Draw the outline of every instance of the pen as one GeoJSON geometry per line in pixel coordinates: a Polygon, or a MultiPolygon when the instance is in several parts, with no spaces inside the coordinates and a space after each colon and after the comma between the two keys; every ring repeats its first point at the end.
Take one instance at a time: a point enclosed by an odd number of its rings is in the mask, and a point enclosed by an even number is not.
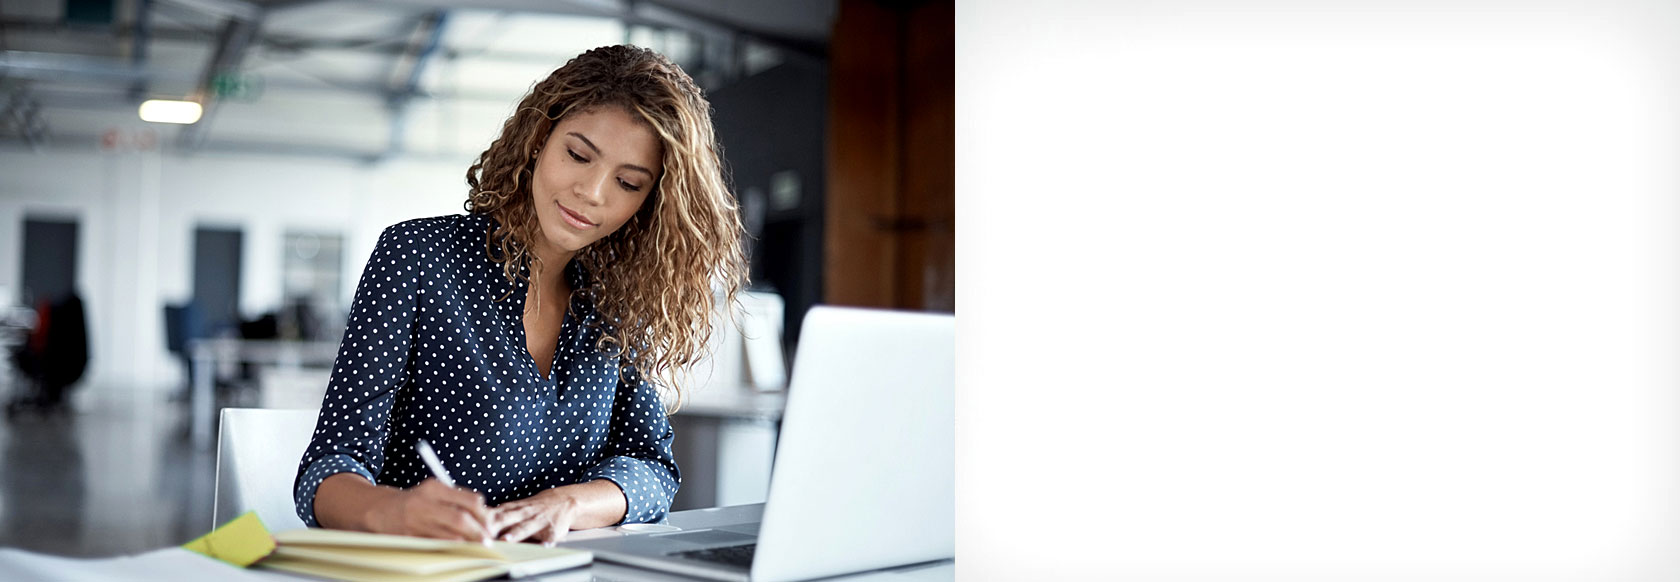
{"type": "Polygon", "coordinates": [[[427,465],[433,476],[445,485],[451,487],[456,486],[450,477],[433,449],[425,439],[418,439],[416,445],[416,449],[423,462],[427,465]]]}
{"type": "MultiPolygon", "coordinates": [[[[417,452],[435,478],[443,484],[449,487],[455,487],[455,484],[445,469],[436,453],[426,440],[418,438],[415,446],[417,452]]],[[[487,536],[482,540],[486,547],[490,545],[492,538],[487,536]]]]}

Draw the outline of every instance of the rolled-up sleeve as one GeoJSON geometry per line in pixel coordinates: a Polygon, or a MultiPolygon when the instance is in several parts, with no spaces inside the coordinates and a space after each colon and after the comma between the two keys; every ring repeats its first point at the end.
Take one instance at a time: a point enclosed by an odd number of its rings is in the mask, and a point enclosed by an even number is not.
{"type": "Polygon", "coordinates": [[[604,448],[602,461],[585,472],[583,480],[608,479],[620,488],[626,499],[626,513],[620,523],[643,523],[660,521],[666,516],[679,486],[681,477],[672,452],[674,433],[654,386],[645,380],[633,366],[627,366],[620,379],[614,401],[608,440],[604,448]]]}
{"type": "Polygon", "coordinates": [[[320,527],[314,511],[315,494],[322,480],[336,473],[353,472],[373,482],[383,466],[389,414],[397,390],[407,381],[409,349],[420,294],[420,247],[415,230],[400,224],[384,230],[361,276],[311,442],[300,462],[293,486],[297,515],[310,527],[320,527]]]}

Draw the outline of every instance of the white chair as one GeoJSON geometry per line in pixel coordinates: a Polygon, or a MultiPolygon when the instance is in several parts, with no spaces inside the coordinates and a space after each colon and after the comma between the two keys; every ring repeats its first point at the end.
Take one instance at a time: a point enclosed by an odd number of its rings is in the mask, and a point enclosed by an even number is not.
{"type": "Polygon", "coordinates": [[[255,510],[267,529],[275,532],[306,527],[294,510],[293,485],[299,462],[312,437],[318,413],[313,410],[226,408],[221,413],[212,529],[250,510],[255,510]]]}

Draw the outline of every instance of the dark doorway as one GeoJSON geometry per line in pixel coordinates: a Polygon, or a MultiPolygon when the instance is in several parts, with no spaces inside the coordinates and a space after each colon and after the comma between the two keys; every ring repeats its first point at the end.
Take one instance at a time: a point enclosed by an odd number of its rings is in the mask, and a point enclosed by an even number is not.
{"type": "Polygon", "coordinates": [[[21,297],[25,305],[34,306],[42,301],[56,302],[74,290],[78,249],[78,222],[74,219],[48,219],[26,218],[24,226],[22,287],[23,293],[21,297]]]}
{"type": "Polygon", "coordinates": [[[194,233],[193,298],[198,307],[205,333],[212,335],[225,328],[237,326],[240,322],[239,307],[242,246],[242,230],[198,227],[194,233]]]}
{"type": "Polygon", "coordinates": [[[825,164],[828,92],[826,64],[795,59],[739,80],[708,95],[715,109],[714,125],[750,236],[750,272],[754,290],[778,292],[784,302],[784,353],[793,354],[806,310],[823,300],[825,164]]]}

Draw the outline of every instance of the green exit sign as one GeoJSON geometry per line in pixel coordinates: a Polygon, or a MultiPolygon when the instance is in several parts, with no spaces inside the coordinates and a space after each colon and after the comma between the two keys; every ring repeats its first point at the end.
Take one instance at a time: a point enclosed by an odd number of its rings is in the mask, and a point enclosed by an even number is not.
{"type": "Polygon", "coordinates": [[[255,101],[260,97],[263,87],[262,79],[259,75],[246,73],[223,73],[213,77],[210,84],[210,92],[215,98],[238,101],[255,101]]]}

